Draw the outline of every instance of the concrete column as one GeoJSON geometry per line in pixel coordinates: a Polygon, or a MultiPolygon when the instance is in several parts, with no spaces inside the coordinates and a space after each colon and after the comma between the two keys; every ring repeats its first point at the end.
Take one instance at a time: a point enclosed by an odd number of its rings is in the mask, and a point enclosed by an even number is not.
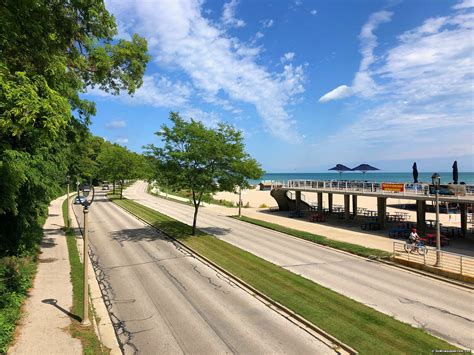
{"type": "Polygon", "coordinates": [[[318,206],[317,209],[319,213],[320,211],[320,214],[323,210],[323,194],[322,192],[318,192],[317,195],[317,202],[318,206]]]}
{"type": "Polygon", "coordinates": [[[417,221],[417,229],[423,233],[426,229],[426,200],[418,200],[416,201],[417,221]]]}
{"type": "Polygon", "coordinates": [[[351,219],[350,218],[350,196],[349,194],[345,194],[344,197],[344,218],[347,220],[351,219]]]}
{"type": "Polygon", "coordinates": [[[352,195],[352,212],[354,217],[358,216],[357,215],[357,195],[352,195]]]}
{"type": "Polygon", "coordinates": [[[386,213],[386,204],[387,198],[383,197],[377,197],[377,204],[378,218],[378,222],[383,230],[384,227],[385,229],[386,213]]]}
{"type": "Polygon", "coordinates": [[[461,223],[461,227],[462,235],[465,236],[466,236],[467,230],[467,204],[465,203],[460,203],[459,205],[460,209],[461,223]]]}
{"type": "Polygon", "coordinates": [[[333,195],[332,193],[328,193],[328,207],[329,213],[332,213],[333,211],[333,195]]]}
{"type": "Polygon", "coordinates": [[[300,211],[301,209],[301,191],[295,191],[295,207],[296,211],[300,211]]]}

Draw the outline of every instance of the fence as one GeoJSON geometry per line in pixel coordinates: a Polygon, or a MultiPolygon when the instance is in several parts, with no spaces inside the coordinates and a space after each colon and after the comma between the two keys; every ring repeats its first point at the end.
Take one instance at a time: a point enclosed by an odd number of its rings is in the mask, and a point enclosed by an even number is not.
{"type": "Polygon", "coordinates": [[[408,262],[439,269],[451,273],[462,276],[474,277],[474,257],[448,252],[440,250],[440,264],[436,267],[437,256],[437,252],[435,248],[427,247],[428,252],[424,255],[420,255],[415,252],[406,252],[404,248],[407,243],[401,242],[393,242],[393,258],[395,259],[408,261],[408,262]]]}

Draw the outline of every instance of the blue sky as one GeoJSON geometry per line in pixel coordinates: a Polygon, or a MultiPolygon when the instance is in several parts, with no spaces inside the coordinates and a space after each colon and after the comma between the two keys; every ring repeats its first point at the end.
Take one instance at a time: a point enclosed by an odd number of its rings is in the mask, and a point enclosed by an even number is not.
{"type": "Polygon", "coordinates": [[[135,32],[147,38],[151,59],[144,80],[144,84],[133,97],[122,95],[114,97],[91,88],[86,97],[97,102],[97,116],[93,119],[92,132],[140,153],[143,145],[160,142],[154,134],[162,124],[168,124],[169,111],[179,111],[183,117],[200,120],[211,127],[220,122],[230,123],[244,132],[247,150],[269,172],[321,172],[338,163],[350,166],[365,163],[376,165],[384,171],[410,171],[413,160],[424,170],[449,171],[453,160],[457,160],[462,171],[474,171],[474,0],[445,1],[441,0],[370,1],[366,0],[232,0],[228,1],[172,0],[151,1],[115,0],[106,2],[107,8],[115,15],[119,28],[118,37],[128,39],[135,32]]]}

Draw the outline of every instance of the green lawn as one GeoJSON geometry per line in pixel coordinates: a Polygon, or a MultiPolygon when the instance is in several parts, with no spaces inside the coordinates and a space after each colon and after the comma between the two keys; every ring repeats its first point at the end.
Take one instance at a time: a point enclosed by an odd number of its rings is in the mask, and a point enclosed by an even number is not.
{"type": "MultiPolygon", "coordinates": [[[[84,354],[108,354],[109,350],[102,346],[96,334],[92,325],[85,327],[80,324],[83,313],[83,294],[84,290],[83,285],[83,265],[80,258],[76,242],[74,229],[65,227],[66,238],[69,256],[71,271],[70,275],[73,288],[73,306],[71,311],[73,315],[72,323],[70,329],[71,334],[76,338],[80,339],[83,347],[84,354]]],[[[70,225],[66,219],[67,207],[67,200],[65,199],[62,206],[62,209],[65,225],[70,225]]],[[[89,318],[92,319],[92,309],[89,309],[89,318]]],[[[72,210],[70,218],[74,218],[72,210]]],[[[89,270],[89,272],[94,272],[93,270],[89,270]]]]}
{"type": "Polygon", "coordinates": [[[386,259],[390,258],[391,254],[385,251],[366,247],[350,243],[333,240],[326,237],[286,227],[281,225],[255,219],[244,216],[240,217],[233,217],[242,221],[260,226],[294,236],[303,239],[319,244],[327,246],[361,256],[366,257],[374,257],[386,259]]]}
{"type": "Polygon", "coordinates": [[[342,341],[361,353],[370,354],[431,353],[431,349],[455,349],[457,348],[444,341],[428,334],[420,329],[414,328],[340,294],[306,279],[214,237],[201,232],[196,236],[191,236],[191,227],[153,210],[126,199],[111,198],[114,202],[145,220],[152,225],[179,240],[197,252],[206,257],[260,291],[342,341]]]}

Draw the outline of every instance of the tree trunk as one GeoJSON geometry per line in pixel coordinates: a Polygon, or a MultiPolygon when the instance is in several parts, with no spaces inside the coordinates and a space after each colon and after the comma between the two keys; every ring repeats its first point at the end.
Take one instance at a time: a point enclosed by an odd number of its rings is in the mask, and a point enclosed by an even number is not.
{"type": "Polygon", "coordinates": [[[115,194],[115,180],[113,180],[113,194],[115,194]]]}
{"type": "Polygon", "coordinates": [[[123,184],[124,184],[123,180],[121,180],[121,184],[120,199],[124,198],[123,197],[123,184]]]}
{"type": "Polygon", "coordinates": [[[196,235],[196,230],[197,218],[199,206],[199,204],[195,204],[194,218],[193,219],[192,234],[193,236],[196,235]]]}

